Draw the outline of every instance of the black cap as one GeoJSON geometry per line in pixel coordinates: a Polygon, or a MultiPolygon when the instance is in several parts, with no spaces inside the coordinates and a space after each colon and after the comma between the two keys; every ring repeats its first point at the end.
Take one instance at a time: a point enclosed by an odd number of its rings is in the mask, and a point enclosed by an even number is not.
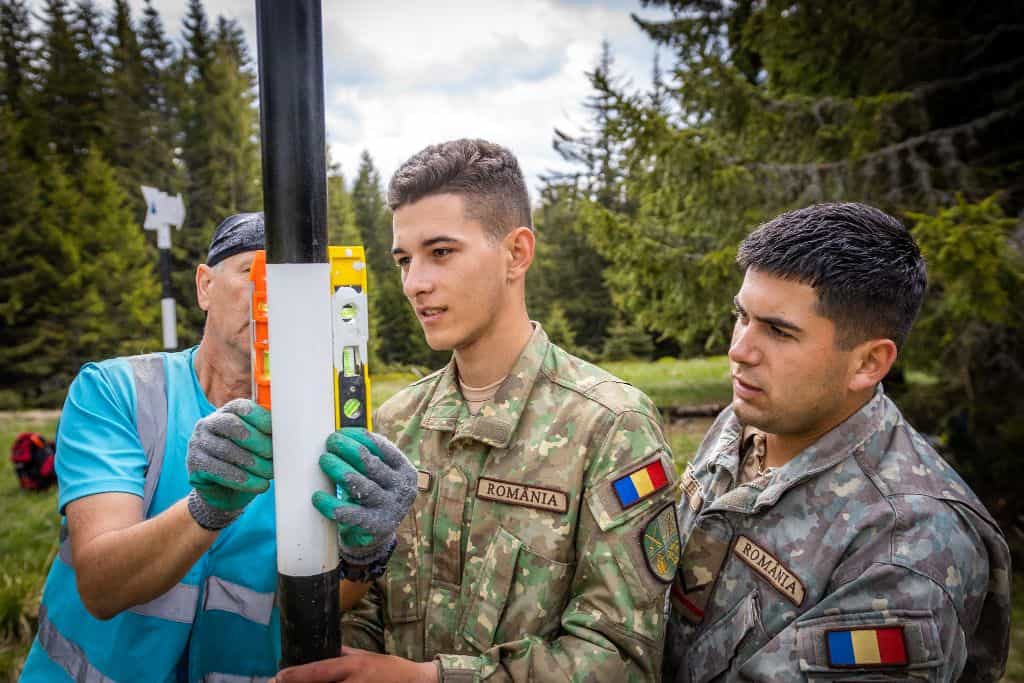
{"type": "Polygon", "coordinates": [[[211,241],[206,262],[208,266],[212,266],[229,257],[242,252],[265,249],[264,228],[264,214],[259,212],[236,214],[225,219],[216,229],[211,241]]]}

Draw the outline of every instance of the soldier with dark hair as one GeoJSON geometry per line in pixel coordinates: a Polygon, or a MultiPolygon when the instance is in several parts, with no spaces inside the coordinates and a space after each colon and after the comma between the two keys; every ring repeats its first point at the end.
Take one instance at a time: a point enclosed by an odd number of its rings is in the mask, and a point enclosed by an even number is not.
{"type": "Polygon", "coordinates": [[[399,528],[397,546],[384,574],[344,620],[344,640],[347,656],[279,673],[278,681],[620,681],[657,681],[662,657],[665,597],[679,557],[675,520],[675,474],[654,407],[642,392],[553,345],[525,311],[525,275],[533,259],[535,241],[526,186],[515,157],[502,146],[478,140],[458,140],[428,147],[407,161],[390,180],[389,203],[393,211],[393,257],[430,347],[455,351],[448,366],[405,389],[381,406],[373,423],[418,467],[420,495],[399,528]]]}
{"type": "Polygon", "coordinates": [[[735,300],[736,319],[730,351],[734,401],[718,418],[684,473],[678,516],[683,553],[672,589],[663,678],[674,682],[851,680],[997,681],[1004,670],[1009,636],[1009,553],[999,527],[965,483],[908,423],[880,385],[905,341],[923,300],[926,284],[925,264],[909,232],[894,218],[872,207],[852,203],[818,205],[784,214],[756,229],[740,246],[737,261],[746,274],[735,300]]]}

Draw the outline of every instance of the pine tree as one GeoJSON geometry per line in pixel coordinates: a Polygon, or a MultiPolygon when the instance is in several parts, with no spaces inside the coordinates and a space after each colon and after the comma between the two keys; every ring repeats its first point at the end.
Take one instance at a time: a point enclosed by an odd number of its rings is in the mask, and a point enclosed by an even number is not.
{"type": "Polygon", "coordinates": [[[30,60],[32,47],[33,34],[29,21],[29,12],[24,0],[0,0],[0,80],[0,107],[7,107],[18,117],[25,117],[29,115],[31,92],[30,60]]]}
{"type": "Polygon", "coordinates": [[[560,304],[556,302],[550,307],[547,315],[544,320],[543,326],[546,333],[551,341],[561,347],[571,352],[575,352],[575,334],[566,315],[564,310],[560,304]]]}
{"type": "Polygon", "coordinates": [[[601,359],[605,361],[638,360],[650,360],[654,347],[651,336],[635,323],[630,323],[620,316],[615,319],[609,328],[601,355],[601,359]]]}
{"type": "Polygon", "coordinates": [[[35,397],[37,383],[45,376],[47,368],[38,362],[38,353],[45,342],[36,326],[41,318],[40,307],[45,300],[48,289],[59,284],[60,276],[49,265],[49,226],[39,224],[42,201],[38,173],[33,163],[23,157],[21,139],[23,124],[17,123],[13,112],[5,106],[0,108],[0,169],[0,213],[4,218],[0,223],[0,238],[5,246],[0,252],[0,387],[0,404],[5,409],[19,408],[35,397]]]}
{"type": "Polygon", "coordinates": [[[361,245],[362,241],[356,221],[352,199],[346,187],[344,175],[339,164],[330,162],[330,152],[328,148],[327,205],[328,244],[332,246],[353,245],[361,245]]]}
{"type": "Polygon", "coordinates": [[[158,349],[160,285],[152,252],[148,247],[138,220],[130,208],[129,198],[118,183],[113,169],[102,156],[97,147],[93,148],[85,159],[76,181],[81,200],[75,219],[80,228],[79,236],[82,255],[83,287],[90,293],[94,292],[103,312],[99,315],[77,320],[79,358],[84,360],[114,355],[137,353],[158,349]]]}
{"type": "Polygon", "coordinates": [[[256,105],[255,78],[244,43],[244,35],[237,23],[219,18],[213,59],[208,70],[206,84],[209,109],[206,113],[212,137],[206,142],[210,150],[210,163],[205,170],[213,184],[216,217],[220,218],[240,212],[257,210],[262,206],[259,146],[258,111],[256,105]]]}
{"type": "Polygon", "coordinates": [[[108,105],[110,121],[109,131],[102,141],[102,148],[106,157],[115,169],[121,186],[135,201],[136,206],[142,210],[143,204],[138,186],[149,182],[143,174],[149,152],[146,127],[149,101],[146,90],[146,74],[141,50],[132,21],[130,6],[126,0],[115,0],[111,19],[106,31],[105,41],[107,49],[108,77],[106,100],[108,105]]]}
{"type": "Polygon", "coordinates": [[[38,119],[32,127],[37,136],[36,144],[43,149],[51,143],[59,155],[71,159],[90,143],[89,135],[85,132],[82,120],[78,118],[78,108],[89,94],[83,91],[81,81],[83,67],[79,58],[71,24],[72,20],[70,11],[65,0],[47,0],[43,9],[43,28],[39,53],[41,73],[38,98],[34,109],[38,119]]]}
{"type": "Polygon", "coordinates": [[[193,343],[200,338],[204,317],[195,305],[194,272],[196,264],[203,261],[214,229],[225,217],[238,212],[259,210],[261,206],[258,135],[258,115],[255,105],[255,79],[241,32],[235,22],[221,19],[216,32],[212,32],[200,0],[191,0],[185,21],[184,48],[180,66],[185,81],[180,106],[183,135],[183,160],[187,176],[185,192],[187,207],[186,225],[175,236],[173,281],[179,304],[179,338],[185,343],[193,343]]]}
{"type": "Polygon", "coordinates": [[[550,313],[548,307],[557,302],[563,309],[572,327],[578,352],[596,355],[601,351],[616,309],[604,277],[607,261],[590,243],[580,221],[580,211],[584,203],[593,202],[610,209],[622,209],[622,151],[616,136],[615,96],[609,93],[610,85],[619,82],[613,73],[614,59],[611,45],[604,40],[597,64],[587,75],[595,90],[583,103],[590,117],[582,135],[572,136],[557,130],[554,145],[556,152],[576,166],[572,172],[542,176],[541,207],[535,214],[538,237],[538,256],[530,277],[528,296],[531,312],[545,320],[550,313]]]}
{"type": "Polygon", "coordinates": [[[9,380],[26,405],[56,407],[77,370],[75,349],[79,342],[73,330],[74,321],[91,315],[99,315],[95,293],[84,286],[81,251],[75,214],[82,200],[59,159],[50,153],[31,170],[23,162],[16,176],[9,178],[10,190],[27,198],[22,214],[31,222],[12,238],[10,289],[3,293],[5,320],[5,343],[0,351],[0,365],[13,375],[9,380]]]}
{"type": "Polygon", "coordinates": [[[146,0],[141,28],[138,34],[145,102],[142,115],[143,121],[139,142],[146,152],[140,156],[139,176],[142,182],[173,194],[182,191],[184,180],[176,162],[178,158],[176,149],[183,144],[180,122],[180,109],[184,86],[184,79],[172,45],[165,35],[161,19],[149,0],[146,0]]]}

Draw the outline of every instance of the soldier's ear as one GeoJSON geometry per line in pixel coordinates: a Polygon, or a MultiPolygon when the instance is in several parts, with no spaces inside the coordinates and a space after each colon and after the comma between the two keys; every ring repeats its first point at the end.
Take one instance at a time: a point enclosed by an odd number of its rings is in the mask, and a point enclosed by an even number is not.
{"type": "Polygon", "coordinates": [[[516,280],[524,278],[526,273],[533,261],[535,249],[535,235],[529,227],[521,226],[510,231],[503,240],[503,245],[506,251],[507,279],[510,283],[516,280]]]}
{"type": "Polygon", "coordinates": [[[891,339],[870,339],[856,346],[853,351],[851,358],[853,366],[848,388],[853,392],[857,392],[873,388],[884,378],[895,361],[897,356],[897,347],[891,339]]]}

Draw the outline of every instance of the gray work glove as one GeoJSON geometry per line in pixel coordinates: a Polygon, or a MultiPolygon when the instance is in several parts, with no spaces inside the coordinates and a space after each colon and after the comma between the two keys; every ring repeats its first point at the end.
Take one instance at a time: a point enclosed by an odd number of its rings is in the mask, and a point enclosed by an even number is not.
{"type": "Polygon", "coordinates": [[[220,530],[241,515],[246,505],[257,495],[267,490],[273,477],[271,426],[271,413],[249,399],[235,399],[197,422],[188,446],[186,464],[193,489],[188,496],[188,509],[198,524],[209,530],[220,530]]]}
{"type": "Polygon", "coordinates": [[[326,443],[327,452],[320,457],[320,468],[338,485],[337,497],[318,490],[313,496],[313,504],[322,515],[339,523],[340,557],[350,565],[366,565],[384,560],[391,550],[398,526],[409,510],[417,494],[417,471],[394,444],[381,435],[358,428],[343,428],[329,436],[326,443]]]}

